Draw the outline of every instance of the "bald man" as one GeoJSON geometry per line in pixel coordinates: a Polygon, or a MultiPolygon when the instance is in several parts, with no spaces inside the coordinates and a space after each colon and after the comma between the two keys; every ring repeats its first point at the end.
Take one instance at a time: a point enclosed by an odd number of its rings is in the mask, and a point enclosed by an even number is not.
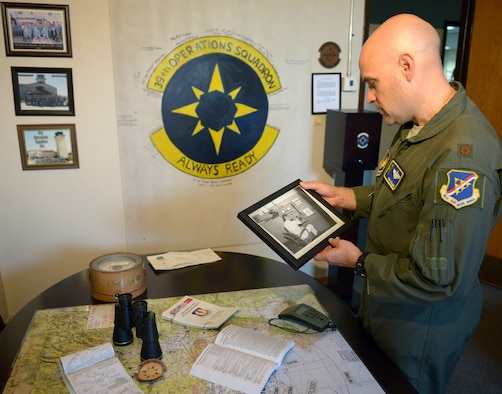
{"type": "Polygon", "coordinates": [[[353,211],[353,218],[369,217],[367,245],[365,252],[349,241],[337,238],[330,240],[330,246],[315,257],[334,265],[353,268],[355,273],[366,278],[358,316],[366,329],[381,347],[400,368],[419,393],[442,393],[468,340],[477,326],[482,306],[482,295],[478,274],[491,230],[501,215],[502,150],[499,138],[489,123],[458,82],[449,83],[444,76],[440,56],[440,38],[432,25],[413,15],[403,14],[391,18],[379,27],[363,46],[359,64],[362,77],[368,85],[367,103],[374,103],[388,125],[396,123],[401,126],[377,171],[374,185],[345,188],[314,181],[301,183],[303,187],[317,191],[332,205],[353,211]]]}

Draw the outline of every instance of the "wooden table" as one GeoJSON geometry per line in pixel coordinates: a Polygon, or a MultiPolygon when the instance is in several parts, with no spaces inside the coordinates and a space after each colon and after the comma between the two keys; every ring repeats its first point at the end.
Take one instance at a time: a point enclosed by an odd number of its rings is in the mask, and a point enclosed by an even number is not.
{"type": "MultiPolygon", "coordinates": [[[[337,321],[340,331],[385,391],[389,393],[416,393],[400,371],[378,347],[359,322],[336,294],[305,273],[291,269],[288,265],[266,258],[243,254],[226,252],[217,252],[223,259],[218,262],[168,271],[155,272],[147,262],[147,291],[137,299],[174,297],[190,294],[202,294],[304,284],[308,284],[314,291],[319,301],[328,312],[331,318],[337,321]]],[[[0,392],[4,388],[32,318],[36,310],[72,306],[98,304],[103,303],[92,298],[88,270],[84,270],[69,277],[52,286],[28,303],[10,320],[5,328],[0,334],[0,392]]]]}

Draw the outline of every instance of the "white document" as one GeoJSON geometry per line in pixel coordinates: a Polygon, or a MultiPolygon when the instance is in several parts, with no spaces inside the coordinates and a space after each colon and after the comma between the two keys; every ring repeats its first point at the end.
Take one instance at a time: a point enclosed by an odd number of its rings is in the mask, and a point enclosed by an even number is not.
{"type": "Polygon", "coordinates": [[[221,260],[221,257],[216,254],[215,252],[208,248],[187,252],[169,252],[162,254],[147,256],[147,259],[155,270],[168,270],[177,269],[189,266],[215,262],[221,260]]]}
{"type": "Polygon", "coordinates": [[[294,342],[266,335],[252,330],[230,325],[221,331],[216,338],[215,343],[207,346],[196,360],[191,369],[190,374],[217,384],[223,385],[235,390],[251,394],[259,394],[272,374],[281,364],[285,356],[294,346],[294,342]]]}

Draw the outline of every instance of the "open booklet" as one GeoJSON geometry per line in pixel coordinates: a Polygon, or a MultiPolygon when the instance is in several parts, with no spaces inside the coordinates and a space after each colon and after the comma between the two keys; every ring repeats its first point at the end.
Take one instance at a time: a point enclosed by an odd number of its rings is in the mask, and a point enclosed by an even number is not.
{"type": "Polygon", "coordinates": [[[185,296],[174,305],[162,313],[161,317],[165,319],[189,326],[208,329],[217,329],[233,315],[239,310],[235,307],[226,307],[213,304],[195,298],[190,296],[185,296]]]}
{"type": "Polygon", "coordinates": [[[107,343],[102,345],[97,346],[72,354],[60,357],[60,367],[65,384],[71,393],[115,394],[124,393],[142,393],[116,357],[111,343],[107,343]]]}
{"type": "Polygon", "coordinates": [[[197,377],[249,394],[259,394],[274,371],[281,365],[284,358],[290,349],[294,347],[294,342],[281,338],[273,337],[245,328],[229,325],[222,330],[217,336],[214,343],[207,346],[202,352],[192,366],[190,374],[197,377]]]}

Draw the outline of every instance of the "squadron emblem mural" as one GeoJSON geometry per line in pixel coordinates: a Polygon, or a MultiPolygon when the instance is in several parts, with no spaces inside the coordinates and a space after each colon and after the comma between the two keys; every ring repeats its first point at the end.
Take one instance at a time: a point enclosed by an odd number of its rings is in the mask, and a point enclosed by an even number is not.
{"type": "Polygon", "coordinates": [[[163,127],[151,135],[152,142],[166,160],[181,171],[200,178],[222,178],[237,175],[251,168],[270,150],[280,131],[266,124],[269,110],[268,95],[279,90],[281,86],[277,73],[263,54],[249,44],[235,38],[223,36],[206,36],[183,43],[165,57],[152,73],[148,81],[148,89],[162,93],[161,108],[163,127]]]}

